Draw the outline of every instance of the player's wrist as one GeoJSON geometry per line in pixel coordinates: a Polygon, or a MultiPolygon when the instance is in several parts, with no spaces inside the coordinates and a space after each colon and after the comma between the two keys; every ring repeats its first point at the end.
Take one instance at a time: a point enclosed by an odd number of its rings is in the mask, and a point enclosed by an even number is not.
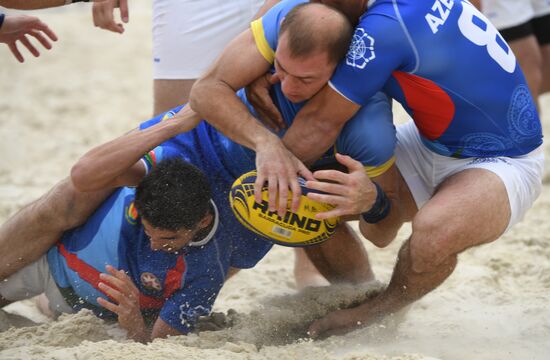
{"type": "Polygon", "coordinates": [[[361,213],[361,217],[362,217],[364,221],[370,224],[375,224],[381,221],[387,217],[391,209],[391,201],[380,186],[375,181],[374,183],[377,193],[376,199],[372,207],[368,211],[361,213]]]}

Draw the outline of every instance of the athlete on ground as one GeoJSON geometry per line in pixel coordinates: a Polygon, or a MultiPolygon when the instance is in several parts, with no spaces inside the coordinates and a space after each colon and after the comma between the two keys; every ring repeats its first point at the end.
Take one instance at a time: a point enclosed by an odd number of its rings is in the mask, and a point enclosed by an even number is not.
{"type": "Polygon", "coordinates": [[[417,300],[443,282],[455,268],[458,254],[470,247],[493,241],[522,218],[540,192],[543,161],[541,125],[533,100],[514,55],[506,43],[487,19],[467,1],[445,1],[379,0],[371,1],[329,0],[323,1],[339,8],[358,23],[347,58],[341,62],[330,82],[300,112],[283,140],[288,149],[278,140],[266,143],[267,132],[247,116],[214,107],[206,109],[207,80],[215,84],[225,64],[219,62],[204,79],[202,93],[200,80],[190,97],[193,108],[234,140],[255,148],[259,181],[269,180],[269,191],[283,193],[303,166],[296,156],[307,162],[315,160],[332,144],[340,129],[374,93],[381,90],[402,104],[414,121],[398,129],[397,164],[398,171],[393,180],[399,194],[400,208],[390,207],[383,191],[370,180],[351,158],[340,156],[340,162],[348,167],[350,174],[335,171],[315,172],[315,178],[337,183],[308,182],[308,186],[326,191],[335,195],[308,195],[337,205],[329,215],[362,213],[361,232],[377,246],[386,246],[404,221],[412,221],[413,234],[401,249],[392,279],[384,292],[356,308],[335,312],[310,325],[311,336],[326,335],[367,325],[417,300]]]}
{"type": "MultiPolygon", "coordinates": [[[[209,233],[216,232],[213,237],[199,237],[182,259],[181,254],[151,253],[151,248],[159,250],[164,245],[179,251],[180,244],[170,244],[168,237],[174,236],[174,228],[167,225],[153,225],[153,218],[163,221],[161,213],[151,214],[138,200],[133,207],[134,190],[124,188],[112,195],[84,225],[73,231],[57,222],[46,229],[50,235],[65,231],[57,239],[64,237],[60,244],[49,251],[49,264],[55,283],[50,295],[62,311],[72,304],[78,308],[82,298],[86,308],[99,305],[119,314],[126,314],[128,306],[135,311],[135,291],[117,295],[130,305],[119,308],[97,299],[104,290],[113,295],[112,290],[107,290],[98,284],[98,274],[106,263],[112,265],[107,271],[124,283],[125,289],[132,290],[132,282],[144,295],[165,295],[168,298],[153,329],[152,337],[185,332],[191,329],[196,316],[208,313],[230,266],[244,268],[254,265],[272,245],[264,240],[260,241],[237,221],[230,213],[227,193],[233,180],[243,172],[254,168],[253,154],[239,145],[234,144],[203,121],[191,130],[198,123],[189,107],[179,107],[141,125],[141,129],[92,150],[72,170],[72,179],[79,189],[104,196],[106,190],[120,185],[137,185],[147,170],[154,167],[155,162],[172,157],[181,158],[198,166],[208,176],[214,203],[202,227],[209,233]],[[179,273],[179,286],[174,293],[166,293],[166,279],[179,273]],[[182,278],[181,264],[178,271],[178,261],[183,261],[187,270],[182,278]],[[116,271],[120,268],[129,272],[129,279],[116,271]],[[57,287],[61,288],[61,297],[51,295],[57,287]],[[139,158],[151,148],[155,148],[142,159],[139,158]],[[149,242],[144,233],[149,233],[152,239],[149,242]],[[101,249],[112,249],[103,254],[101,249]],[[116,254],[130,254],[117,257],[116,254]],[[184,307],[181,301],[186,298],[184,307]]],[[[334,145],[340,150],[362,160],[370,173],[381,172],[394,162],[395,130],[391,122],[391,111],[386,97],[379,94],[351,121],[334,145]],[[388,140],[376,148],[356,137],[363,132],[374,132],[388,140]]],[[[320,270],[330,281],[362,282],[373,278],[365,251],[347,229],[342,227],[340,238],[329,253],[333,256],[320,259],[328,264],[320,270]],[[340,240],[350,244],[341,249],[350,253],[344,255],[347,261],[344,264],[338,251],[340,240]]],[[[0,229],[0,243],[6,249],[6,258],[11,254],[5,245],[18,228],[24,228],[26,237],[17,239],[28,244],[33,237],[32,225],[22,215],[34,220],[54,205],[57,214],[71,213],[76,209],[79,215],[91,211],[91,206],[81,203],[83,197],[67,183],[56,189],[71,201],[60,202],[58,197],[46,196],[43,201],[23,210],[0,229]]],[[[340,41],[347,24],[348,40],[352,30],[343,16],[325,6],[313,5],[314,10],[333,18],[315,24],[330,29],[330,24],[340,41]]],[[[311,74],[320,76],[319,88],[326,83],[339,58],[332,59],[326,54],[333,54],[331,45],[325,45],[311,74]]],[[[15,300],[21,297],[17,280],[44,264],[44,258],[17,273],[0,290],[5,299],[15,300]]],[[[133,339],[146,340],[151,336],[143,330],[140,316],[126,316],[126,328],[132,330],[133,339]]],[[[315,25],[307,21],[310,11],[295,9],[298,15],[288,17],[287,32],[296,32],[296,26],[310,25],[313,32],[315,25]]],[[[277,53],[290,60],[284,63],[292,67],[300,64],[300,57],[293,59],[291,49],[279,45],[277,53]]],[[[298,108],[291,106],[278,89],[278,99],[290,107],[283,112],[293,117],[298,108]]],[[[305,100],[313,94],[308,89],[294,93],[305,100]]],[[[320,165],[324,165],[334,159],[334,150],[327,153],[327,156],[320,165]]],[[[79,216],[68,217],[72,226],[79,216]]],[[[145,300],[158,306],[159,299],[145,300]]],[[[44,229],[35,227],[34,232],[43,233],[44,229]]],[[[341,49],[341,56],[345,55],[346,46],[341,49]]],[[[244,91],[239,93],[244,101],[244,91]]],[[[41,237],[41,247],[46,241],[41,237]]],[[[25,289],[24,293],[35,294],[25,289]]]]}

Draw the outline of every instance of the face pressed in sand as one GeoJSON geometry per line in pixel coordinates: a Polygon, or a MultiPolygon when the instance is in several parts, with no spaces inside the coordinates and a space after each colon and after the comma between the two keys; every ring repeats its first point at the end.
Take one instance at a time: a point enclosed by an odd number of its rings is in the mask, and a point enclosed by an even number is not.
{"type": "Polygon", "coordinates": [[[163,251],[172,253],[176,253],[189,244],[195,237],[198,232],[204,228],[210,225],[213,216],[209,214],[199,222],[196,226],[191,229],[187,229],[183,228],[176,231],[156,228],[151,225],[146,219],[142,218],[142,226],[143,224],[145,234],[149,237],[152,251],[163,251]]]}

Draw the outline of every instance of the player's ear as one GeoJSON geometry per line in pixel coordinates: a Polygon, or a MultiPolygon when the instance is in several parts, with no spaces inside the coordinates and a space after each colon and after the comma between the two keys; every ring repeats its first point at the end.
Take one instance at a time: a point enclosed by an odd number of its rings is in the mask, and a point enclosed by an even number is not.
{"type": "Polygon", "coordinates": [[[199,221],[198,225],[197,225],[199,229],[203,229],[207,227],[212,223],[213,219],[213,214],[210,212],[209,212],[199,221]]]}

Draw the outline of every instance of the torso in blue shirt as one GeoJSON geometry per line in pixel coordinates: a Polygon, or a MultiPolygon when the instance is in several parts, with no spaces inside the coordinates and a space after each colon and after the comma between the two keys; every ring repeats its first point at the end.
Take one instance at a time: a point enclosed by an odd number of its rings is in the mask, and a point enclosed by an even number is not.
{"type": "Polygon", "coordinates": [[[400,102],[413,118],[427,147],[442,155],[463,157],[519,156],[528,153],[542,144],[541,126],[535,106],[520,68],[511,50],[488,20],[468,2],[457,0],[375,0],[362,17],[356,29],[351,47],[346,59],[340,64],[330,83],[335,90],[357,104],[365,104],[372,95],[382,89],[390,96],[400,102]]]}
{"type": "MultiPolygon", "coordinates": [[[[208,314],[224,282],[229,267],[250,268],[266,255],[272,244],[254,234],[239,223],[231,212],[228,193],[234,179],[220,164],[207,136],[207,130],[204,123],[193,131],[180,135],[155,148],[146,158],[154,158],[157,162],[170,157],[179,157],[195,165],[207,175],[212,189],[212,200],[219,215],[215,217],[217,222],[212,238],[205,245],[188,247],[183,252],[185,272],[176,292],[169,297],[160,310],[160,318],[172,327],[184,333],[190,330],[198,316],[208,314]]],[[[61,241],[67,250],[100,272],[104,272],[107,264],[127,271],[142,293],[149,296],[162,298],[168,272],[176,267],[179,255],[151,250],[148,238],[145,234],[138,215],[133,205],[135,189],[121,188],[109,197],[83,225],[65,233],[61,241]]],[[[56,246],[48,252],[48,260],[53,277],[60,288],[70,287],[84,301],[80,307],[98,306],[96,298],[105,296],[71,269],[56,246]]],[[[142,124],[140,128],[146,128],[171,115],[171,112],[142,124]]],[[[109,312],[100,310],[96,314],[109,312]]]]}
{"type": "MultiPolygon", "coordinates": [[[[377,93],[366,101],[363,107],[346,125],[337,139],[334,145],[314,166],[321,166],[336,163],[334,155],[338,152],[349,155],[364,164],[368,174],[372,177],[380,175],[388,169],[394,162],[394,151],[396,139],[392,118],[391,106],[386,96],[381,93],[377,93]]],[[[267,61],[273,64],[274,55],[277,48],[279,30],[281,22],[289,11],[299,4],[307,2],[302,0],[283,0],[271,9],[262,17],[251,24],[251,28],[258,49],[267,61]]],[[[212,129],[210,133],[213,146],[218,150],[220,160],[231,173],[236,177],[255,168],[255,154],[250,150],[230,140],[222,134],[212,129]]],[[[282,92],[281,87],[278,83],[271,90],[272,99],[279,110],[287,126],[291,125],[296,115],[306,103],[291,103],[282,92]]],[[[254,110],[247,100],[245,92],[241,89],[237,94],[255,117],[259,118],[254,110]]],[[[284,130],[277,134],[282,137],[286,131],[284,130]]]]}

